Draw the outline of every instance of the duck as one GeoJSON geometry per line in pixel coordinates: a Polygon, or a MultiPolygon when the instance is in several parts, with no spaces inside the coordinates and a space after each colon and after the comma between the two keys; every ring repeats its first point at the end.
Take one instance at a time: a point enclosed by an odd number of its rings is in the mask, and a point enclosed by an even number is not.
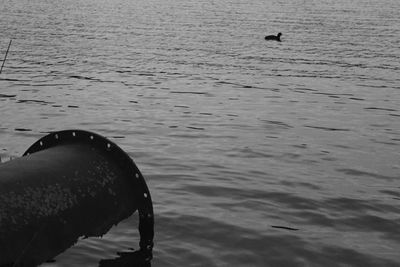
{"type": "Polygon", "coordinates": [[[273,35],[269,35],[265,36],[265,40],[273,40],[281,42],[280,36],[281,38],[282,33],[279,32],[277,35],[278,36],[273,35]]]}

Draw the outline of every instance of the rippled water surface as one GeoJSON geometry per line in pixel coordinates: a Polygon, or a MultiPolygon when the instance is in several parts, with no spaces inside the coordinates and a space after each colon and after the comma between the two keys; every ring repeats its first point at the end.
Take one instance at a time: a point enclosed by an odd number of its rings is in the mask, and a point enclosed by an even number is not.
{"type": "MultiPolygon", "coordinates": [[[[18,157],[36,140],[51,131],[73,128],[90,130],[110,138],[128,152],[144,174],[153,198],[156,217],[156,230],[153,266],[400,266],[400,2],[396,0],[369,1],[363,0],[316,1],[306,0],[184,0],[84,0],[0,0],[0,59],[4,56],[9,40],[14,39],[0,79],[0,154],[3,159],[18,157]],[[264,41],[264,35],[283,32],[281,43],[264,41]]],[[[98,266],[100,260],[117,258],[117,252],[138,248],[137,214],[102,237],[83,240],[45,266],[98,266]]]]}

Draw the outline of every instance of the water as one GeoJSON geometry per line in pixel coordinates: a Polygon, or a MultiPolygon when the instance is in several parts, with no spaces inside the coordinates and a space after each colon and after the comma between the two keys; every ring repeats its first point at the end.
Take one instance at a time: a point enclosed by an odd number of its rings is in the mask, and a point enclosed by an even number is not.
{"type": "MultiPolygon", "coordinates": [[[[273,1],[213,0],[157,0],[139,1],[69,0],[57,1],[35,0],[0,1],[0,54],[2,59],[11,37],[13,42],[0,82],[0,154],[2,158],[18,157],[35,141],[50,131],[74,128],[89,130],[104,135],[118,144],[135,160],[145,177],[153,197],[156,219],[154,266],[400,266],[400,96],[400,2],[396,0],[369,1],[363,0],[314,1],[308,0],[273,1]],[[266,42],[262,37],[282,31],[282,43],[266,42]]],[[[117,258],[117,252],[138,248],[137,214],[113,228],[103,239],[92,238],[83,240],[45,266],[98,266],[100,260],[117,258]]]]}

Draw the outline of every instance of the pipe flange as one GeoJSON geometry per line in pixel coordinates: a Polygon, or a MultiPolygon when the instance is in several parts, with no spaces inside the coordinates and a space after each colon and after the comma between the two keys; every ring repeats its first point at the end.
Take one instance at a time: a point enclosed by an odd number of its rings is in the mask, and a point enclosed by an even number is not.
{"type": "Polygon", "coordinates": [[[113,142],[102,136],[88,131],[73,129],[75,130],[67,130],[52,132],[37,141],[27,149],[23,156],[24,157],[49,148],[61,145],[83,143],[101,150],[107,154],[123,169],[127,172],[129,177],[132,177],[132,183],[137,193],[137,198],[139,205],[138,209],[139,213],[139,228],[140,238],[139,247],[144,256],[144,261],[149,261],[152,259],[152,255],[154,232],[154,218],[153,207],[150,193],[143,176],[132,159],[117,145],[113,142]]]}

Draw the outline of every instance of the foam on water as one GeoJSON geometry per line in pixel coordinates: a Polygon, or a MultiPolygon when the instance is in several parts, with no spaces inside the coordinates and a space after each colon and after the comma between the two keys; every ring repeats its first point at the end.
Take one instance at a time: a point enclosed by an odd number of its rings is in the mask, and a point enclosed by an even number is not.
{"type": "MultiPolygon", "coordinates": [[[[5,159],[20,156],[33,142],[50,131],[72,128],[86,129],[109,137],[131,155],[146,178],[155,204],[156,224],[153,266],[335,266],[342,265],[365,266],[399,266],[400,236],[400,120],[399,98],[400,42],[400,2],[396,0],[376,1],[241,1],[237,0],[201,1],[154,0],[144,1],[67,0],[63,1],[17,0],[0,4],[0,59],[12,37],[13,41],[0,81],[0,156],[5,159]],[[281,43],[265,42],[264,35],[283,32],[281,43]]],[[[117,258],[117,252],[130,252],[138,247],[137,219],[132,217],[114,228],[101,239],[85,239],[45,266],[99,266],[100,260],[117,258]]]]}

